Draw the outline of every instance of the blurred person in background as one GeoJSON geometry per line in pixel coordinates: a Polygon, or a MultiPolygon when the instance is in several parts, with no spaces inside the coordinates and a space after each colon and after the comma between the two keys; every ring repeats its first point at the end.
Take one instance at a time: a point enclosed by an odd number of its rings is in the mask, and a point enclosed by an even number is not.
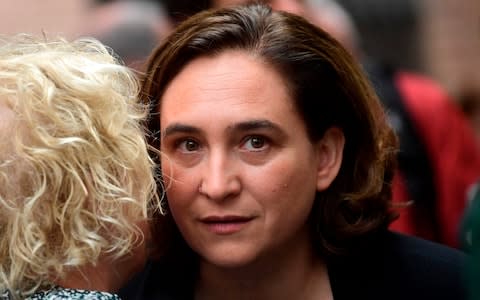
{"type": "Polygon", "coordinates": [[[422,59],[421,51],[424,47],[425,43],[422,38],[420,29],[423,23],[422,1],[412,0],[364,0],[360,1],[356,0],[333,0],[329,1],[321,0],[308,0],[316,3],[323,2],[333,2],[347,12],[349,17],[355,25],[357,35],[364,53],[379,63],[393,65],[399,68],[409,70],[421,70],[424,63],[422,59]]]}
{"type": "MultiPolygon", "coordinates": [[[[476,181],[480,178],[480,149],[468,120],[454,101],[440,85],[426,76],[396,67],[366,53],[361,45],[357,30],[346,30],[341,38],[351,40],[350,45],[354,45],[353,51],[362,61],[390,116],[391,122],[400,138],[399,169],[394,182],[394,201],[413,204],[404,209],[398,221],[392,224],[393,229],[423,237],[452,246],[458,247],[459,224],[468,205],[468,192],[476,181]]],[[[343,8],[330,0],[310,0],[316,2],[318,9],[312,10],[318,13],[316,20],[321,27],[334,28],[331,32],[335,34],[335,28],[352,28],[353,21],[347,11],[340,18],[337,11],[343,8]],[[328,18],[335,15],[338,18],[328,18]],[[338,7],[332,11],[333,6],[338,7]],[[348,26],[344,26],[346,20],[348,26]]],[[[411,18],[416,17],[413,12],[411,18]]],[[[367,14],[368,10],[362,9],[367,14]]]]}
{"type": "Polygon", "coordinates": [[[160,1],[134,0],[100,1],[96,0],[91,8],[90,21],[85,29],[84,35],[90,35],[98,39],[107,46],[111,47],[118,56],[129,66],[137,70],[142,71],[145,59],[159,41],[169,33],[172,28],[171,22],[163,6],[160,1]]]}
{"type": "Polygon", "coordinates": [[[470,198],[469,201],[469,207],[464,217],[461,235],[461,242],[462,248],[469,254],[466,266],[466,277],[468,285],[469,300],[476,300],[480,299],[480,286],[478,285],[478,281],[480,274],[480,179],[469,193],[470,198]]]}
{"type": "Polygon", "coordinates": [[[480,144],[480,86],[473,84],[469,84],[465,83],[464,87],[460,90],[459,101],[463,111],[468,117],[473,127],[476,134],[477,140],[480,144]]]}

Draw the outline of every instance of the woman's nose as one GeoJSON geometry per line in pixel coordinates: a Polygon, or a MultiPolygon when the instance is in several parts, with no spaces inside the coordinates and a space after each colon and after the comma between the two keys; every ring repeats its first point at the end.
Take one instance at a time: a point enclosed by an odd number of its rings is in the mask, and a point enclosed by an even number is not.
{"type": "Polygon", "coordinates": [[[203,172],[199,188],[199,193],[210,199],[217,201],[226,200],[239,194],[241,189],[241,182],[237,172],[234,159],[224,154],[220,154],[212,153],[206,163],[203,172]]]}

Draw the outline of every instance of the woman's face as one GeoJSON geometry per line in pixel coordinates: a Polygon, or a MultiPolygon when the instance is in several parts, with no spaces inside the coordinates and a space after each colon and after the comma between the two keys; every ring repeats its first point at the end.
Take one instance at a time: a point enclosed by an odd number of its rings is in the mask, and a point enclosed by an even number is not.
{"type": "Polygon", "coordinates": [[[174,219],[187,242],[205,261],[214,265],[226,267],[244,266],[275,253],[288,253],[292,248],[309,243],[308,231],[306,223],[317,191],[327,188],[338,171],[343,147],[343,135],[339,129],[330,129],[321,141],[312,144],[307,135],[305,124],[295,108],[283,80],[278,73],[268,66],[240,51],[229,50],[212,57],[201,57],[190,62],[170,83],[163,96],[160,109],[162,134],[161,149],[164,154],[162,161],[163,174],[166,181],[169,207],[174,219]]]}

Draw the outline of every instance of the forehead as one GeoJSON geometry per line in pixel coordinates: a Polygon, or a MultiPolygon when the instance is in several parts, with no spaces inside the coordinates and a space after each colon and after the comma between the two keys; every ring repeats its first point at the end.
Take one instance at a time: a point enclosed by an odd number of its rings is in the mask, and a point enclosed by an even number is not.
{"type": "Polygon", "coordinates": [[[193,123],[197,122],[208,123],[212,127],[214,122],[224,121],[228,123],[245,121],[249,119],[269,119],[275,122],[280,122],[284,119],[288,119],[294,122],[304,123],[295,107],[295,102],[288,91],[284,78],[272,67],[255,56],[240,50],[227,50],[214,56],[200,57],[193,60],[186,65],[167,87],[160,101],[160,122],[162,127],[172,122],[180,122],[193,123]]]}
{"type": "Polygon", "coordinates": [[[227,103],[232,106],[238,105],[255,104],[259,108],[266,105],[265,109],[271,109],[268,105],[281,104],[293,108],[294,105],[289,93],[285,79],[278,71],[257,57],[240,50],[226,50],[214,56],[199,57],[189,62],[168,85],[160,103],[161,112],[167,107],[172,108],[173,103],[178,109],[178,114],[187,107],[200,104],[205,105],[215,103],[220,106],[227,103]]]}

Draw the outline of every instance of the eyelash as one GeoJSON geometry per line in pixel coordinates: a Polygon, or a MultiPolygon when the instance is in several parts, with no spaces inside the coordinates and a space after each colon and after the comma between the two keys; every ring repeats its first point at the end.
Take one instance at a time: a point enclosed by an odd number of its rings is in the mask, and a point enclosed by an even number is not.
{"type": "Polygon", "coordinates": [[[175,141],[174,145],[176,149],[179,149],[186,153],[197,151],[200,146],[199,142],[192,138],[183,138],[176,141],[175,141]],[[187,147],[187,143],[188,143],[191,142],[195,143],[195,145],[196,149],[192,150],[188,150],[187,147]]]}
{"type": "Polygon", "coordinates": [[[250,135],[252,136],[247,136],[247,137],[243,139],[242,146],[241,148],[246,148],[245,146],[250,142],[252,145],[252,141],[255,139],[257,139],[261,140],[262,144],[261,147],[255,148],[257,147],[252,147],[252,149],[247,149],[247,151],[255,152],[264,151],[269,145],[271,143],[269,139],[263,136],[259,135],[250,135]]]}
{"type": "MultiPolygon", "coordinates": [[[[271,143],[270,139],[264,136],[260,135],[251,135],[244,137],[240,145],[240,149],[250,152],[256,152],[265,151],[269,147],[271,143]],[[258,139],[262,143],[260,147],[253,147],[252,143],[254,139],[258,139]],[[248,146],[249,142],[252,146],[248,146]]],[[[174,148],[179,150],[183,153],[192,153],[198,151],[201,147],[200,143],[196,139],[189,137],[185,138],[180,138],[174,142],[174,148]],[[195,149],[187,150],[187,146],[190,142],[194,143],[195,149]]]]}

